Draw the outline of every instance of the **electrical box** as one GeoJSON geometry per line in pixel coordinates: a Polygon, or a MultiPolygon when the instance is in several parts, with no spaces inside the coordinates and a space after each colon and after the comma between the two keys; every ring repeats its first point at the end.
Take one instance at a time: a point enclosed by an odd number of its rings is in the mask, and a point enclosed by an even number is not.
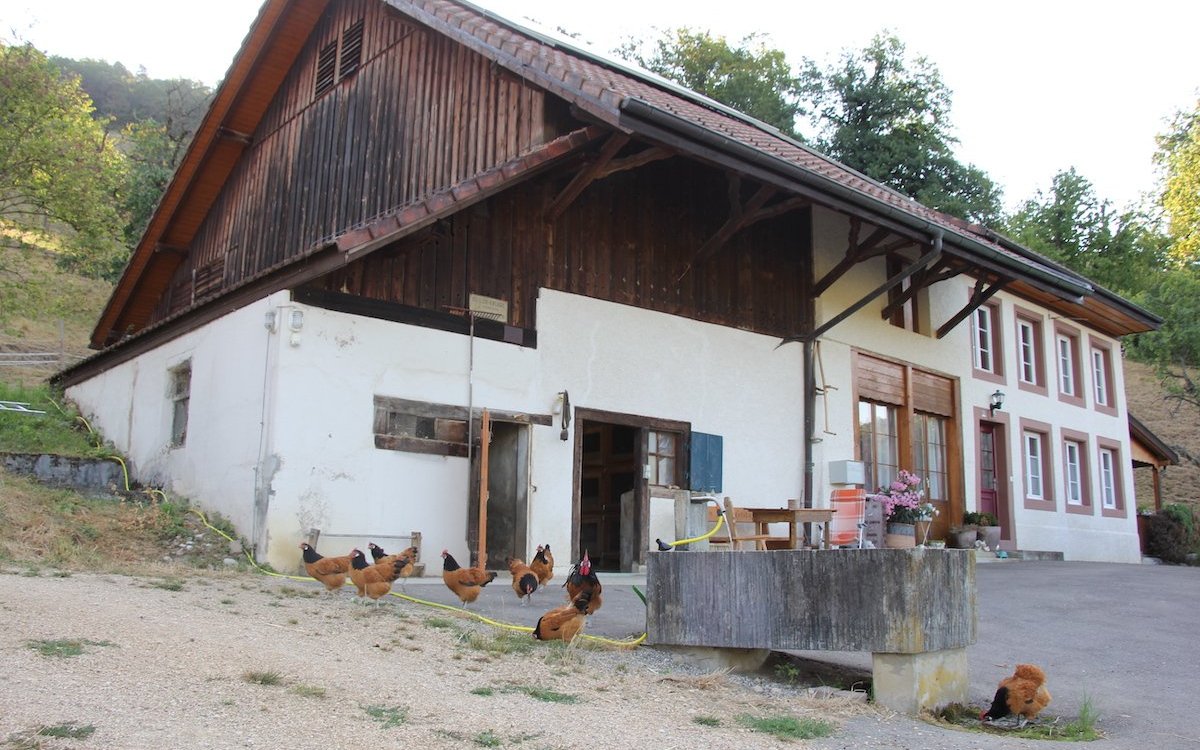
{"type": "Polygon", "coordinates": [[[829,461],[829,482],[836,485],[865,484],[865,468],[863,462],[850,460],[829,461]]]}
{"type": "Polygon", "coordinates": [[[696,492],[720,493],[722,489],[723,436],[691,432],[690,480],[689,489],[696,492]]]}

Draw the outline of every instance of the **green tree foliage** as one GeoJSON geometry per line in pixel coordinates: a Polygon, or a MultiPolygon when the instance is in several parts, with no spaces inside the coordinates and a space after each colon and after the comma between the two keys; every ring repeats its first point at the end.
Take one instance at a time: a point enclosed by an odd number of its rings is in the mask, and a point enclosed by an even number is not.
{"type": "Polygon", "coordinates": [[[1097,195],[1091,182],[1072,168],[1054,175],[1049,191],[1039,191],[1034,198],[1027,200],[1007,222],[1008,232],[1020,243],[1115,291],[1127,294],[1143,293],[1155,284],[1165,260],[1167,242],[1148,217],[1131,210],[1118,214],[1112,208],[1110,203],[1097,195]]]}
{"type": "Polygon", "coordinates": [[[713,36],[708,32],[681,27],[663,32],[653,44],[628,38],[618,50],[616,54],[668,79],[773,126],[788,136],[797,137],[796,121],[801,112],[798,82],[783,52],[767,46],[760,35],[749,35],[733,46],[722,36],[713,36]]]}
{"type": "Polygon", "coordinates": [[[818,133],[817,146],[837,160],[933,208],[983,224],[994,223],[1001,215],[1001,191],[981,169],[959,162],[952,152],[956,141],[950,121],[951,94],[935,65],[924,57],[910,58],[903,43],[891,34],[877,34],[862,51],[845,50],[838,61],[822,69],[809,60],[803,77],[805,88],[814,105],[814,124],[818,133]]]}
{"type": "Polygon", "coordinates": [[[126,177],[126,161],[105,133],[102,124],[92,117],[92,103],[75,77],[65,76],[39,51],[28,44],[20,46],[0,46],[0,218],[17,232],[43,237],[62,227],[63,263],[87,275],[112,278],[124,262],[128,252],[120,240],[124,221],[119,209],[126,177]]]}
{"type": "Polygon", "coordinates": [[[1178,113],[1171,124],[1170,130],[1158,139],[1159,148],[1156,159],[1164,171],[1162,206],[1169,224],[1169,230],[1172,240],[1171,257],[1177,264],[1200,264],[1200,99],[1191,111],[1178,113]]]}

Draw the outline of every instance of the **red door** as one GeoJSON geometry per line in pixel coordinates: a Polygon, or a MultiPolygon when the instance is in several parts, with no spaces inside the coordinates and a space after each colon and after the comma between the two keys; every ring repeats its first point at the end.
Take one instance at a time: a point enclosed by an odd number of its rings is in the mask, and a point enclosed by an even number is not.
{"type": "Polygon", "coordinates": [[[980,480],[979,502],[978,511],[987,512],[999,518],[997,491],[997,467],[994,428],[993,423],[981,422],[980,427],[979,454],[980,480]]]}

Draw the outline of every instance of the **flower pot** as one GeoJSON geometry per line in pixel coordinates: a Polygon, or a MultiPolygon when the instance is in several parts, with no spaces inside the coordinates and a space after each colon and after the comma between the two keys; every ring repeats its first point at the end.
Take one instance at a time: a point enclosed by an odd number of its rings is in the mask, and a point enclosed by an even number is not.
{"type": "Polygon", "coordinates": [[[983,540],[988,550],[995,551],[999,549],[1001,533],[1001,526],[980,526],[977,530],[977,539],[983,540]]]}
{"type": "Polygon", "coordinates": [[[901,549],[912,548],[916,546],[915,528],[914,524],[898,523],[888,522],[884,542],[885,548],[901,549]]]}
{"type": "Polygon", "coordinates": [[[977,528],[973,526],[963,529],[953,530],[949,533],[948,540],[949,546],[959,549],[973,549],[977,536],[977,528]]]}

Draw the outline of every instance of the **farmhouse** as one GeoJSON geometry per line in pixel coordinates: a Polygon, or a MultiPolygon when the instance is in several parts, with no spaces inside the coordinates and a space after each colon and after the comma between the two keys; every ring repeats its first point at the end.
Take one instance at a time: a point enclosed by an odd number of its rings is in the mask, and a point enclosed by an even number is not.
{"type": "Polygon", "coordinates": [[[272,566],[293,568],[301,540],[318,528],[326,551],[418,530],[431,549],[447,548],[462,560],[478,547],[480,495],[486,495],[488,565],[549,542],[563,563],[587,549],[601,571],[640,567],[655,536],[671,534],[668,487],[715,491],[745,505],[828,505],[832,490],[858,482],[872,490],[906,468],[920,474],[936,507],[935,539],[971,509],[995,513],[1007,549],[1053,551],[1075,560],[1137,561],[1139,553],[1119,337],[1157,327],[1156,317],[991,231],[937,213],[716,102],[457,0],[266,0],[95,329],[95,355],[57,375],[68,394],[131,461],[136,476],[226,515],[272,566]],[[491,439],[479,441],[485,410],[491,439]]]}

